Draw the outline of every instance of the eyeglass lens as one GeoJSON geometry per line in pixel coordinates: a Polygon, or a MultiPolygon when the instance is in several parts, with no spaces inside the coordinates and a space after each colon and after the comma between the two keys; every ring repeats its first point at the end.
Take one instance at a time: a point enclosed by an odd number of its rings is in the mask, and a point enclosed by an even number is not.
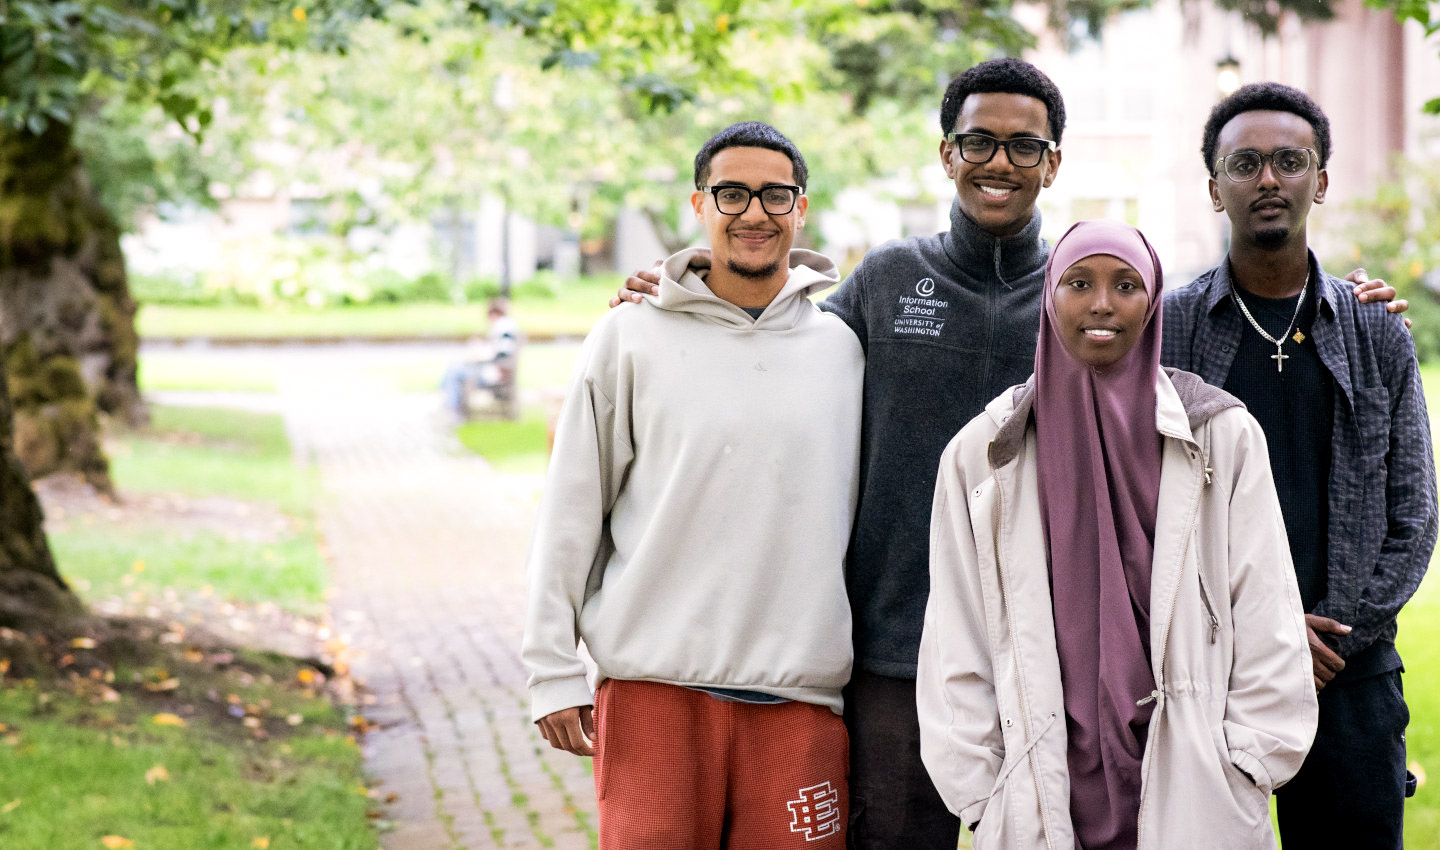
{"type": "Polygon", "coordinates": [[[1003,140],[980,134],[958,134],[957,142],[963,159],[973,164],[984,164],[992,159],[998,147],[1004,147],[1007,157],[1013,165],[1020,167],[1033,167],[1039,163],[1047,146],[1042,140],[1026,138],[1003,140]]]}
{"type": "Polygon", "coordinates": [[[1291,178],[1301,176],[1308,171],[1310,163],[1310,150],[1303,148],[1281,148],[1268,155],[1263,155],[1253,151],[1245,151],[1231,154],[1224,158],[1226,174],[1234,181],[1245,182],[1254,179],[1260,175],[1266,160],[1270,161],[1276,173],[1282,176],[1291,178]]]}
{"type": "Polygon", "coordinates": [[[788,187],[769,186],[756,190],[738,186],[723,186],[712,189],[719,211],[726,214],[742,214],[748,208],[752,198],[758,195],[765,212],[774,215],[782,215],[790,212],[793,208],[797,196],[795,191],[788,187]]]}

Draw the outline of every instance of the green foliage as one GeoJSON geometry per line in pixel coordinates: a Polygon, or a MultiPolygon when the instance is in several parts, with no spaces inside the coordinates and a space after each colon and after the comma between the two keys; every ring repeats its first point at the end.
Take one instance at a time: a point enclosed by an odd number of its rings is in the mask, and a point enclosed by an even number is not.
{"type": "MultiPolygon", "coordinates": [[[[1440,7],[1436,7],[1428,0],[1365,0],[1365,5],[1370,8],[1391,12],[1402,24],[1413,20],[1422,26],[1427,38],[1440,32],[1440,7]]],[[[1440,114],[1440,96],[1428,100],[1423,107],[1424,112],[1431,114],[1440,114]]]]}
{"type": "MultiPolygon", "coordinates": [[[[304,306],[279,305],[269,309],[241,306],[146,305],[140,312],[136,322],[143,338],[347,338],[397,336],[469,336],[481,333],[487,324],[485,300],[479,297],[462,304],[421,302],[390,304],[372,303],[314,309],[304,306]]],[[[535,339],[556,336],[583,337],[607,308],[607,303],[621,284],[621,278],[611,276],[518,285],[512,292],[512,310],[524,333],[535,339]]]]}
{"type": "Polygon", "coordinates": [[[1363,263],[1371,277],[1383,278],[1398,290],[1399,296],[1411,301],[1412,333],[1421,362],[1440,356],[1440,269],[1440,167],[1430,164],[1398,160],[1394,172],[1403,176],[1400,180],[1381,185],[1372,197],[1355,204],[1346,212],[1345,226],[1340,230],[1349,246],[1330,266],[1339,269],[1363,263]]]}

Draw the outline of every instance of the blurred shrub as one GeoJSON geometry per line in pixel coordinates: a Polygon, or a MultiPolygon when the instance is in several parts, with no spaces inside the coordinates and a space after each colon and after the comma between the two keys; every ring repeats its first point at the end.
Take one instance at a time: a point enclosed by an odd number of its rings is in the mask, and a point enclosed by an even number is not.
{"type": "MultiPolygon", "coordinates": [[[[366,304],[435,303],[482,303],[501,294],[500,282],[493,277],[478,277],[457,281],[444,272],[432,271],[410,277],[390,268],[375,266],[373,258],[351,252],[338,240],[274,237],[223,244],[216,262],[206,271],[173,270],[156,274],[132,275],[131,286],[136,299],[143,303],[198,306],[307,307],[315,309],[366,304]]],[[[553,299],[565,283],[553,271],[543,270],[530,279],[511,286],[513,299],[553,299]]]]}
{"type": "Polygon", "coordinates": [[[1398,290],[1399,296],[1410,300],[1409,316],[1413,321],[1412,334],[1420,361],[1440,358],[1440,166],[1397,159],[1394,173],[1404,176],[1399,180],[1381,185],[1372,197],[1352,204],[1346,212],[1342,239],[1348,246],[1340,256],[1327,258],[1327,269],[1343,275],[1357,265],[1363,265],[1371,278],[1383,278],[1398,290]]]}

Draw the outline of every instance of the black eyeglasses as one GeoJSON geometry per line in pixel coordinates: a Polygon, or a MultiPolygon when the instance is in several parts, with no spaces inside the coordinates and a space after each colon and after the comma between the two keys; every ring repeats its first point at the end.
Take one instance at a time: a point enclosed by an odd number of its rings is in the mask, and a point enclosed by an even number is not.
{"type": "Polygon", "coordinates": [[[1002,140],[986,134],[953,132],[946,135],[947,140],[957,146],[964,161],[974,164],[988,163],[999,148],[1004,148],[1008,159],[1016,167],[1033,167],[1039,164],[1045,152],[1057,150],[1057,145],[1054,141],[1033,137],[1020,137],[1002,140]]]}
{"type": "Polygon", "coordinates": [[[1265,162],[1270,162],[1277,175],[1289,178],[1300,177],[1309,171],[1312,156],[1319,157],[1311,148],[1280,148],[1267,155],[1263,155],[1255,151],[1239,151],[1220,158],[1218,162],[1219,168],[1234,182],[1248,182],[1257,178],[1262,172],[1265,162]]]}
{"type": "Polygon", "coordinates": [[[759,196],[763,210],[769,215],[782,215],[790,213],[794,207],[798,197],[803,193],[802,187],[785,185],[767,185],[755,191],[744,186],[728,185],[705,186],[700,190],[711,195],[715,200],[717,208],[721,213],[729,215],[740,215],[746,212],[753,198],[759,196]]]}

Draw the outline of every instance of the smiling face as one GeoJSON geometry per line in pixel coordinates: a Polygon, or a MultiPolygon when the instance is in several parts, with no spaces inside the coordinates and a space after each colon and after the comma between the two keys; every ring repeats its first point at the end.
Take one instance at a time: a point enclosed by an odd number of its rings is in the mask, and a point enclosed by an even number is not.
{"type": "MultiPolygon", "coordinates": [[[[795,207],[787,214],[773,215],[765,211],[759,197],[752,198],[745,212],[735,215],[721,214],[712,195],[698,191],[692,194],[692,205],[697,218],[705,228],[713,253],[712,265],[743,278],[760,279],[774,277],[788,268],[788,258],[796,230],[803,227],[808,201],[803,195],[796,199],[795,207]]],[[[755,190],[774,185],[795,185],[793,165],[786,154],[765,148],[733,147],[720,150],[710,162],[708,180],[710,186],[733,185],[755,190]]]]}
{"type": "Polygon", "coordinates": [[[1105,368],[1121,360],[1137,343],[1146,324],[1146,316],[1150,301],[1141,275],[1127,263],[1111,255],[1095,254],[1076,261],[1060,277],[1053,294],[1056,330],[1064,347],[1076,359],[1093,368],[1105,368]]]}
{"type": "MultiPolygon", "coordinates": [[[[962,210],[985,230],[995,236],[1008,237],[1021,231],[1029,223],[1039,191],[1052,183],[1061,161],[1061,150],[1046,151],[1038,165],[1028,168],[1014,167],[1004,149],[997,149],[989,162],[981,164],[967,162],[961,156],[958,146],[946,140],[941,142],[940,155],[947,175],[954,181],[962,210]]],[[[966,97],[952,130],[961,133],[983,133],[1002,140],[1018,137],[1052,139],[1045,102],[1034,97],[1011,93],[976,93],[966,97]]]]}
{"type": "MultiPolygon", "coordinates": [[[[1329,175],[1319,167],[1312,154],[1309,170],[1297,178],[1278,175],[1268,158],[1255,179],[1236,183],[1217,166],[1217,175],[1208,181],[1214,210],[1226,212],[1232,226],[1232,241],[1239,245],[1277,250],[1297,239],[1304,243],[1308,214],[1313,203],[1323,203],[1329,175]]],[[[1285,111],[1256,110],[1240,113],[1222,127],[1217,137],[1216,159],[1241,151],[1252,151],[1268,157],[1280,148],[1316,148],[1315,129],[1301,116],[1285,111]]]]}

